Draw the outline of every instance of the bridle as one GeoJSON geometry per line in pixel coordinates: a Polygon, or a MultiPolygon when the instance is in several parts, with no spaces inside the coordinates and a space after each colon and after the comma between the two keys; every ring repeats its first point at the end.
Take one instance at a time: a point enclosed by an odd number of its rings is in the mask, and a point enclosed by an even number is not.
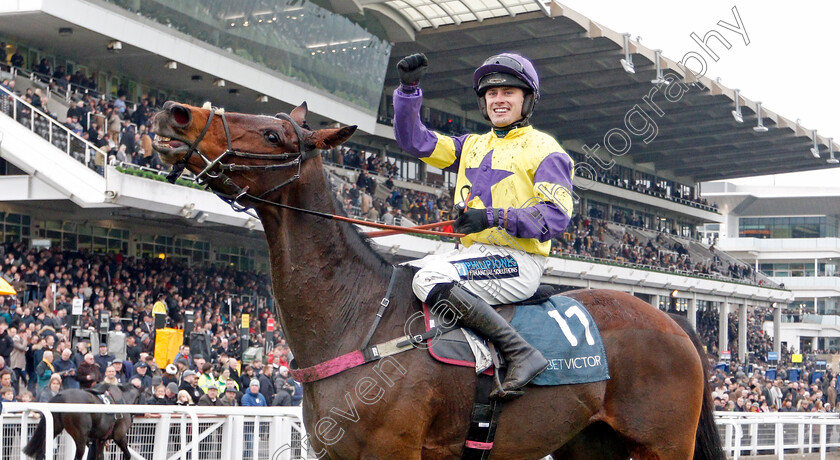
{"type": "Polygon", "coordinates": [[[267,199],[268,195],[299,180],[303,162],[320,155],[320,149],[307,149],[304,144],[303,128],[287,114],[279,113],[274,116],[290,123],[298,139],[298,152],[275,154],[261,154],[240,151],[233,148],[229,127],[224,110],[211,105],[208,120],[197,138],[192,142],[186,155],[173,165],[173,169],[165,178],[172,184],[180,177],[193,154],[197,155],[204,161],[205,168],[195,176],[195,182],[208,188],[224,201],[228,203],[235,212],[243,212],[257,219],[261,219],[253,210],[253,206],[241,203],[242,199],[274,206],[319,217],[388,230],[388,232],[378,232],[378,236],[404,232],[461,238],[462,234],[429,230],[453,222],[449,221],[410,228],[365,221],[288,205],[267,199]],[[249,194],[249,186],[239,187],[225,172],[252,171],[268,171],[296,167],[297,171],[289,178],[259,195],[249,194]],[[198,146],[208,132],[214,117],[218,115],[221,118],[226,138],[227,149],[215,159],[211,160],[199,150],[198,146]],[[227,158],[238,158],[280,161],[285,161],[279,164],[245,165],[221,162],[227,158]],[[232,189],[233,193],[224,193],[209,185],[210,181],[220,180],[222,185],[232,189]]]}
{"type": "Polygon", "coordinates": [[[197,155],[204,161],[205,168],[194,177],[197,184],[208,187],[211,181],[220,180],[223,186],[234,189],[232,193],[224,193],[209,186],[214,193],[229,204],[234,211],[247,213],[253,217],[259,218],[252,210],[251,206],[240,203],[243,198],[254,201],[317,215],[324,213],[294,207],[268,200],[267,196],[299,179],[303,162],[320,154],[320,150],[310,150],[305,147],[302,127],[286,113],[277,113],[275,117],[289,122],[294,130],[298,140],[298,152],[275,154],[260,154],[233,149],[229,126],[223,109],[211,107],[208,119],[203,129],[191,145],[186,155],[174,165],[166,180],[173,184],[180,177],[193,154],[197,155]],[[225,172],[250,171],[266,171],[290,168],[297,166],[296,173],[284,181],[259,195],[249,194],[249,186],[239,187],[225,172]],[[217,115],[221,118],[226,138],[227,149],[214,160],[209,160],[197,147],[208,132],[213,120],[217,115]],[[228,163],[222,162],[227,158],[239,158],[278,161],[285,161],[278,164],[254,165],[243,165],[232,162],[228,163]]]}

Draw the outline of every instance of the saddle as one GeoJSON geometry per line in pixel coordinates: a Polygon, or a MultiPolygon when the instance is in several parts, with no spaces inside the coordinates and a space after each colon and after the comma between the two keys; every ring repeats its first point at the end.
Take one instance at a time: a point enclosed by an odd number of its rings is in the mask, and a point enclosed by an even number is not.
{"type": "MultiPolygon", "coordinates": [[[[447,329],[443,325],[447,324],[445,319],[438,317],[425,303],[423,306],[426,330],[425,338],[429,338],[429,352],[434,359],[447,364],[466,367],[476,367],[477,373],[493,374],[493,370],[506,367],[499,352],[483,338],[478,336],[468,329],[457,326],[447,329]]],[[[528,299],[519,302],[494,306],[496,310],[506,321],[511,322],[516,312],[517,306],[539,304],[545,301],[557,293],[557,289],[549,285],[540,285],[534,295],[528,299]]]]}
{"type": "MultiPolygon", "coordinates": [[[[108,405],[115,404],[119,404],[123,401],[118,402],[114,396],[109,390],[110,385],[101,384],[95,387],[84,390],[95,396],[104,404],[108,405]]],[[[121,413],[115,413],[111,415],[113,415],[116,421],[122,419],[124,415],[121,413]]]]}

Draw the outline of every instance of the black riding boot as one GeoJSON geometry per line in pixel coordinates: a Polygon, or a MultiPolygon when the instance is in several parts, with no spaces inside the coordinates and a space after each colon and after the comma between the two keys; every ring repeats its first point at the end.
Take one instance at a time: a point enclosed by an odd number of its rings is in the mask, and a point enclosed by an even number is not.
{"type": "Polygon", "coordinates": [[[520,389],[546,369],[549,362],[534,348],[523,339],[501,315],[485,301],[454,283],[435,286],[428,299],[433,305],[446,300],[459,315],[458,324],[474,330],[496,344],[507,362],[507,374],[500,388],[495,388],[490,396],[495,399],[513,399],[525,393],[520,389]]]}

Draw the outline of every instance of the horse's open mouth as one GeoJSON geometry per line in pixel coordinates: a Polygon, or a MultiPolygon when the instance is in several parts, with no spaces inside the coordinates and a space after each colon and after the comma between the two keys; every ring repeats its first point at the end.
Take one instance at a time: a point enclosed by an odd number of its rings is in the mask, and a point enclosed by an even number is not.
{"type": "Polygon", "coordinates": [[[189,149],[189,145],[182,141],[163,136],[158,135],[153,142],[153,148],[162,155],[170,155],[185,152],[189,149]]]}

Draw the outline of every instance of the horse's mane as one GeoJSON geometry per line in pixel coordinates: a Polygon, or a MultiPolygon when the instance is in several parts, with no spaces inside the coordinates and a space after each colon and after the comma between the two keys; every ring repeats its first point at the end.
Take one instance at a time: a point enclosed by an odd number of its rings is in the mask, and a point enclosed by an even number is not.
{"type": "MultiPolygon", "coordinates": [[[[383,268],[390,267],[391,263],[381,254],[374,249],[371,239],[364,234],[357,226],[349,223],[341,222],[339,226],[348,244],[354,252],[360,256],[365,264],[373,267],[382,266],[383,268]]],[[[343,205],[342,201],[336,193],[331,193],[336,210],[336,214],[347,217],[349,216],[343,205]]],[[[332,183],[330,180],[330,174],[325,168],[324,173],[328,185],[332,190],[332,183]]]]}

